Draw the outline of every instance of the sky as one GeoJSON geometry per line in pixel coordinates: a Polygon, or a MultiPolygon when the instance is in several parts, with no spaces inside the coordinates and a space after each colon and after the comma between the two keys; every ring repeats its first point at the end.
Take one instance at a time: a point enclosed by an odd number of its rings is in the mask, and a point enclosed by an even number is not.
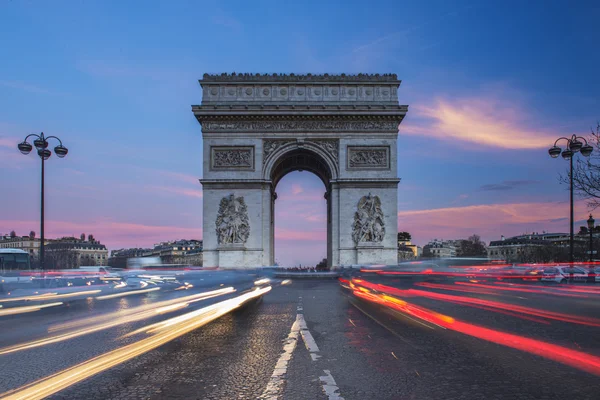
{"type": "MultiPolygon", "coordinates": [[[[42,132],[60,137],[70,151],[66,159],[51,158],[46,166],[46,237],[91,233],[109,248],[148,247],[163,240],[202,238],[202,135],[189,106],[201,103],[201,89],[197,81],[205,73],[237,72],[284,73],[396,73],[403,82],[398,92],[400,104],[409,104],[409,112],[399,128],[398,153],[399,192],[398,211],[399,230],[411,232],[415,244],[423,245],[433,239],[458,239],[477,233],[486,241],[533,231],[568,232],[568,190],[557,179],[568,163],[549,157],[547,151],[557,137],[574,134],[587,135],[600,118],[600,4],[596,1],[350,1],[127,1],[32,1],[0,1],[0,223],[0,234],[39,232],[39,158],[21,155],[15,147],[27,134],[42,132]]],[[[314,264],[326,256],[324,184],[308,172],[292,172],[278,184],[276,208],[276,260],[281,264],[314,264]]],[[[575,213],[578,227],[587,217],[586,201],[578,198],[575,213]]]]}

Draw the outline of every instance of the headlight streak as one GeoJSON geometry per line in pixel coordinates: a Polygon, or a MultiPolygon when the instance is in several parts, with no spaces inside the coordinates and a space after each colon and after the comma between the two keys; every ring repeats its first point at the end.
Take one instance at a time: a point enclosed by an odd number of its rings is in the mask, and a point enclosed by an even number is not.
{"type": "Polygon", "coordinates": [[[100,300],[102,300],[116,298],[133,295],[147,293],[157,291],[161,289],[160,287],[155,287],[153,288],[137,290],[133,290],[125,292],[117,293],[95,297],[95,299],[100,300]]]}
{"type": "Polygon", "coordinates": [[[251,299],[259,297],[270,291],[272,286],[267,286],[221,302],[203,309],[187,314],[194,314],[175,324],[169,325],[170,329],[163,329],[153,336],[149,337],[96,357],[67,369],[19,388],[0,395],[4,400],[31,400],[42,399],[63,389],[142,354],[154,349],[170,341],[202,326],[232,311],[251,299]],[[202,313],[200,311],[210,309],[202,313]]]}
{"type": "Polygon", "coordinates": [[[51,307],[58,306],[64,304],[61,302],[54,302],[56,303],[42,304],[44,305],[27,306],[19,307],[5,308],[0,311],[0,316],[14,315],[38,311],[41,309],[51,307]]]}
{"type": "MultiPolygon", "coordinates": [[[[385,294],[370,293],[369,294],[354,289],[353,294],[368,301],[382,305],[416,317],[423,320],[460,333],[519,350],[549,359],[600,376],[600,358],[589,354],[546,342],[500,331],[460,321],[450,317],[442,315],[426,308],[414,305],[401,300],[404,304],[388,300],[385,294]]],[[[360,285],[384,288],[386,286],[365,282],[360,285]]]]}
{"type": "Polygon", "coordinates": [[[49,299],[52,300],[56,299],[80,296],[94,294],[101,292],[101,290],[90,290],[86,291],[74,292],[60,294],[56,293],[47,293],[35,296],[24,296],[12,298],[6,298],[0,299],[0,302],[30,301],[44,301],[49,299]]]}
{"type": "MultiPolygon", "coordinates": [[[[96,332],[127,323],[138,321],[156,316],[158,314],[163,314],[186,307],[191,303],[226,294],[235,292],[234,287],[230,287],[221,289],[187,296],[175,299],[163,301],[126,310],[76,321],[51,327],[48,332],[52,332],[75,328],[81,328],[77,330],[8,347],[0,348],[0,355],[11,353],[43,346],[71,339],[77,337],[96,332]],[[174,307],[169,311],[168,306],[174,307]]],[[[39,308],[41,306],[30,306],[39,308]]],[[[8,309],[0,311],[7,311],[12,309],[8,309]]]]}

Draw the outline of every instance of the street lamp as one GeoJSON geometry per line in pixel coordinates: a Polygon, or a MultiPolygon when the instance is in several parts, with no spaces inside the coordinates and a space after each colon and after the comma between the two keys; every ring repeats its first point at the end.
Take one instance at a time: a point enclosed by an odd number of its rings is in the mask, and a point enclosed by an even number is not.
{"type": "Polygon", "coordinates": [[[570,171],[569,175],[570,185],[570,263],[572,264],[574,260],[574,213],[573,178],[573,158],[575,153],[579,152],[586,157],[590,156],[593,150],[592,146],[588,144],[585,138],[572,135],[571,138],[562,137],[556,140],[553,147],[548,150],[549,155],[553,158],[557,158],[561,154],[564,160],[570,160],[570,171]],[[557,143],[562,140],[566,140],[567,144],[564,150],[557,146],[557,143]]]}
{"type": "Polygon", "coordinates": [[[48,147],[48,139],[56,139],[60,144],[53,149],[55,153],[59,158],[63,158],[68,154],[68,149],[64,147],[61,140],[55,136],[50,136],[46,137],[43,132],[39,134],[31,134],[25,137],[24,141],[18,144],[18,148],[21,153],[25,155],[29,154],[33,148],[34,145],[37,150],[37,153],[41,160],[41,210],[40,229],[41,233],[40,244],[40,266],[43,271],[44,268],[45,245],[44,228],[44,163],[52,154],[48,147]],[[36,137],[33,141],[33,147],[27,140],[31,137],[36,137]]]}

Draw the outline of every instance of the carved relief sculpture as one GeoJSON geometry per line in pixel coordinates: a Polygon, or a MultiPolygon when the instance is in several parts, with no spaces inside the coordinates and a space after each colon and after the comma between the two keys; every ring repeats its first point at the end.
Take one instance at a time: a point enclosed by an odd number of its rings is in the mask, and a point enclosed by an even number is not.
{"type": "Polygon", "coordinates": [[[389,169],[389,147],[348,147],[348,169],[389,169]]]}
{"type": "Polygon", "coordinates": [[[382,241],[385,235],[385,229],[384,216],[381,207],[381,199],[377,196],[372,196],[370,192],[367,196],[363,196],[358,203],[357,210],[355,214],[352,235],[355,243],[357,244],[366,242],[377,243],[382,241]]]}
{"type": "Polygon", "coordinates": [[[313,142],[320,147],[326,152],[330,154],[337,164],[338,160],[338,153],[339,155],[338,146],[339,141],[337,140],[314,140],[313,142]]]}
{"type": "Polygon", "coordinates": [[[247,208],[243,196],[235,197],[233,193],[221,199],[216,222],[216,229],[218,244],[245,244],[249,236],[250,230],[247,208]]]}
{"type": "Polygon", "coordinates": [[[263,164],[265,164],[270,156],[279,148],[283,145],[292,142],[291,140],[263,140],[263,164]]]}
{"type": "Polygon", "coordinates": [[[330,132],[345,131],[355,132],[373,131],[384,132],[397,132],[398,126],[398,120],[357,121],[339,120],[332,119],[330,120],[300,120],[296,121],[290,120],[281,121],[277,120],[269,121],[238,121],[234,120],[228,121],[206,121],[202,123],[202,131],[207,133],[212,132],[254,132],[258,131],[263,132],[330,132]]]}
{"type": "Polygon", "coordinates": [[[254,147],[211,147],[211,167],[214,169],[253,169],[254,167],[253,153],[254,147]]]}

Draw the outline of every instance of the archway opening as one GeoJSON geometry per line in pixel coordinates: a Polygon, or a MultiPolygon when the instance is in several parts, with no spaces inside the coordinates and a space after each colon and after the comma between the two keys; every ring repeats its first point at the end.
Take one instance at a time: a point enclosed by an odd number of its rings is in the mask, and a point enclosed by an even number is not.
{"type": "Polygon", "coordinates": [[[317,154],[305,149],[297,149],[282,155],[273,167],[271,174],[273,200],[271,209],[273,234],[271,245],[272,253],[271,257],[274,264],[286,267],[302,266],[311,267],[330,265],[331,251],[331,224],[329,195],[332,173],[326,162],[317,154]]]}
{"type": "Polygon", "coordinates": [[[274,207],[274,227],[275,233],[274,244],[275,262],[279,265],[285,267],[315,267],[318,263],[327,258],[327,202],[324,196],[325,188],[322,182],[315,174],[304,171],[292,171],[284,176],[278,183],[276,187],[277,198],[274,207]]]}

